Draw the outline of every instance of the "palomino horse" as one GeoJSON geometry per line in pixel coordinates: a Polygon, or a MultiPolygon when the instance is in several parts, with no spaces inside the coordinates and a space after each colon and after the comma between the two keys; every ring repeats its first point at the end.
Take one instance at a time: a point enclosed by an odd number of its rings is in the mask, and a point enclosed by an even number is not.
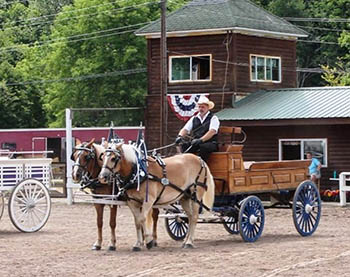
{"type": "MultiPolygon", "coordinates": [[[[102,162],[99,158],[106,149],[102,146],[94,143],[94,138],[89,142],[81,142],[77,139],[75,150],[72,155],[72,159],[74,162],[73,166],[72,177],[74,182],[80,182],[83,178],[87,178],[91,181],[97,181],[98,174],[101,170],[102,162]]],[[[92,250],[101,250],[102,240],[103,215],[105,204],[94,204],[97,215],[97,223],[98,237],[96,241],[92,246],[92,250]]],[[[112,251],[116,251],[116,237],[115,233],[116,223],[117,205],[111,206],[110,217],[111,241],[110,239],[108,250],[112,251]]],[[[98,182],[92,182],[90,188],[94,194],[112,195],[113,189],[112,185],[105,185],[98,182]]],[[[153,238],[156,243],[157,240],[157,223],[159,211],[158,209],[153,209],[153,238]]]]}
{"type": "MultiPolygon", "coordinates": [[[[199,212],[200,200],[206,208],[211,209],[214,201],[214,181],[209,169],[205,162],[198,157],[192,154],[182,154],[163,159],[163,162],[149,158],[147,167],[148,177],[140,184],[139,188],[132,186],[128,183],[121,183],[122,187],[125,191],[127,202],[134,216],[135,224],[137,235],[137,241],[133,248],[134,252],[141,250],[142,242],[142,228],[144,231],[144,235],[147,248],[150,249],[153,245],[151,234],[152,219],[148,215],[153,205],[166,205],[171,204],[179,200],[189,219],[189,230],[183,244],[183,248],[193,248],[194,234],[199,212]]],[[[111,175],[116,175],[122,180],[130,180],[130,176],[135,174],[135,168],[137,168],[138,159],[135,148],[131,145],[123,144],[110,144],[103,155],[103,165],[99,177],[100,182],[104,183],[109,179],[111,175]]]]}
{"type": "MultiPolygon", "coordinates": [[[[89,142],[85,142],[81,143],[77,138],[76,143],[77,145],[72,155],[72,160],[74,161],[72,173],[72,177],[74,182],[80,182],[85,174],[88,178],[88,179],[92,180],[97,178],[99,173],[101,169],[101,165],[98,158],[106,149],[102,146],[94,143],[94,138],[89,142]]],[[[102,234],[103,220],[104,204],[94,204],[96,210],[97,216],[97,224],[98,236],[96,242],[92,245],[92,250],[100,250],[102,243],[102,234]]],[[[117,206],[113,205],[110,211],[110,219],[111,239],[108,248],[111,252],[116,250],[116,234],[115,236],[116,220],[117,206]]],[[[112,195],[112,186],[105,185],[101,185],[97,184],[91,188],[94,194],[99,194],[112,195]]]]}

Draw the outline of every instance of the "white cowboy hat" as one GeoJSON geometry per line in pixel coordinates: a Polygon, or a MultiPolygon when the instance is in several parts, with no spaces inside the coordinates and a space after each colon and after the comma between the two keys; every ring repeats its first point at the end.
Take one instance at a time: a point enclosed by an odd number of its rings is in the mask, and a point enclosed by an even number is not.
{"type": "Polygon", "coordinates": [[[209,110],[213,109],[215,105],[214,102],[210,101],[206,96],[202,95],[201,95],[197,103],[198,105],[203,104],[204,104],[208,105],[209,109],[209,110]]]}

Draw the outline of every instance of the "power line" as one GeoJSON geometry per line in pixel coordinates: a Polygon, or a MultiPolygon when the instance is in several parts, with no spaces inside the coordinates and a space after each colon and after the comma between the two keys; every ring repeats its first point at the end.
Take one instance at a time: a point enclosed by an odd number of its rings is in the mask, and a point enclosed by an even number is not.
{"type": "Polygon", "coordinates": [[[289,17],[285,17],[283,18],[289,21],[307,22],[312,22],[337,23],[350,23],[350,19],[346,18],[301,18],[289,17]]]}
{"type": "Polygon", "coordinates": [[[137,74],[147,72],[147,68],[137,68],[135,69],[130,69],[122,71],[117,71],[101,73],[87,75],[83,75],[75,77],[71,77],[56,79],[46,79],[27,81],[23,82],[9,83],[5,85],[7,86],[16,86],[20,85],[39,84],[51,83],[60,82],[65,82],[80,81],[88,79],[92,79],[99,78],[115,76],[126,75],[137,74]]]}
{"type": "Polygon", "coordinates": [[[322,41],[310,40],[298,40],[298,42],[307,43],[323,44],[334,45],[339,45],[339,43],[335,42],[322,41]]]}
{"type": "Polygon", "coordinates": [[[161,2],[146,2],[141,4],[118,8],[112,9],[108,9],[103,11],[92,13],[80,15],[58,19],[53,18],[52,20],[46,21],[36,22],[29,24],[24,23],[20,25],[10,27],[2,28],[3,31],[8,30],[14,29],[18,29],[22,27],[24,27],[28,28],[33,26],[42,25],[41,28],[46,25],[49,24],[66,21],[69,21],[76,18],[82,18],[90,16],[90,17],[96,15],[105,13],[107,15],[113,11],[127,10],[132,9],[136,9],[142,6],[147,5],[155,4],[159,4],[161,2]]]}
{"type": "MultiPolygon", "coordinates": [[[[23,1],[7,1],[3,3],[0,5],[0,7],[4,7],[4,6],[18,3],[19,4],[23,4],[23,1]]],[[[29,1],[30,0],[26,1],[29,2],[29,1]]]]}
{"type": "Polygon", "coordinates": [[[303,28],[312,29],[329,31],[334,32],[350,31],[349,29],[339,29],[325,28],[313,26],[306,26],[295,24],[293,25],[300,27],[298,28],[303,28]]]}
{"type": "Polygon", "coordinates": [[[73,13],[78,11],[87,10],[93,8],[95,8],[103,6],[109,5],[126,1],[129,1],[127,0],[120,0],[112,2],[103,4],[95,5],[83,8],[75,9],[68,11],[62,11],[57,13],[35,17],[25,19],[17,20],[10,22],[11,23],[16,23],[26,21],[38,20],[37,19],[52,17],[61,14],[73,13]]]}
{"type": "MultiPolygon", "coordinates": [[[[23,45],[14,45],[0,48],[0,52],[8,52],[13,51],[19,48],[28,47],[32,46],[32,48],[40,47],[44,45],[55,44],[60,42],[55,42],[58,41],[64,41],[60,43],[81,41],[83,40],[99,38],[100,37],[106,37],[106,35],[102,36],[89,37],[84,39],[78,40],[70,40],[68,39],[74,38],[81,37],[89,35],[96,34],[104,33],[112,31],[124,29],[138,26],[147,24],[150,22],[145,22],[141,23],[130,25],[102,30],[89,33],[78,34],[76,35],[66,37],[62,37],[46,41],[37,41],[23,45]],[[38,44],[40,45],[35,45],[38,44]]],[[[138,29],[135,29],[127,31],[112,33],[108,35],[110,35],[123,34],[137,30],[138,29]]]]}
{"type": "MultiPolygon", "coordinates": [[[[87,75],[83,75],[75,77],[71,77],[56,79],[46,79],[27,81],[23,82],[9,83],[5,86],[15,86],[22,85],[37,84],[41,84],[58,82],[62,82],[83,81],[81,80],[100,78],[114,76],[127,75],[143,73],[147,72],[147,68],[138,68],[134,69],[130,69],[122,71],[117,71],[101,73],[87,75]]],[[[324,70],[320,68],[297,68],[293,70],[289,70],[284,67],[284,71],[289,71],[307,73],[317,73],[319,74],[324,73],[324,70]]],[[[213,62],[218,62],[225,63],[242,66],[250,67],[250,63],[236,63],[213,59],[213,62]]],[[[345,71],[337,71],[333,73],[345,73],[345,71]]],[[[186,55],[187,54],[176,52],[180,54],[186,55]]],[[[198,55],[197,58],[202,59],[198,55]]],[[[173,52],[175,51],[170,51],[173,52]]]]}

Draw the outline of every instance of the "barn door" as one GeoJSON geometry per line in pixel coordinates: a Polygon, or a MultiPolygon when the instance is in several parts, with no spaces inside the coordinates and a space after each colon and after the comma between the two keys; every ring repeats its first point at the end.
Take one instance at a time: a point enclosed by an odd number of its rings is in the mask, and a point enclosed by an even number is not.
{"type": "MultiPolygon", "coordinates": [[[[33,137],[32,140],[32,151],[47,151],[47,138],[45,137],[33,137]]],[[[46,157],[46,154],[43,155],[46,157]]]]}

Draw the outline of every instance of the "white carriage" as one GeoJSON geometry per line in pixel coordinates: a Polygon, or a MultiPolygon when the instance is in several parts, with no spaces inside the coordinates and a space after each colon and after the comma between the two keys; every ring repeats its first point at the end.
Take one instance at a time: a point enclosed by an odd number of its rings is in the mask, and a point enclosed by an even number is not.
{"type": "Polygon", "coordinates": [[[8,201],[8,210],[9,216],[12,222],[17,229],[23,232],[35,232],[41,229],[46,223],[49,217],[51,209],[51,201],[49,191],[50,183],[52,175],[51,168],[52,159],[48,158],[26,158],[12,159],[8,157],[0,157],[0,220],[3,215],[5,203],[5,196],[9,196],[8,201]]]}

